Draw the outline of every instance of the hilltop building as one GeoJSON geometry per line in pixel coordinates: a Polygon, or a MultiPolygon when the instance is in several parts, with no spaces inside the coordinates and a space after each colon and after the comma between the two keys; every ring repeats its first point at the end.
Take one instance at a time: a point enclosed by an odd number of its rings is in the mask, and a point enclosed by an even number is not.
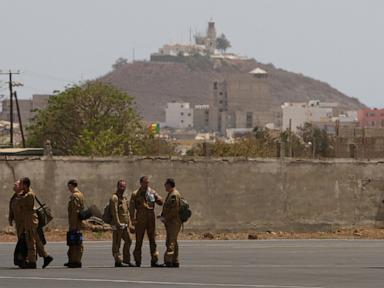
{"type": "Polygon", "coordinates": [[[209,24],[208,25],[206,37],[202,40],[204,40],[204,44],[209,54],[214,54],[216,49],[216,34],[215,23],[212,21],[211,21],[207,23],[209,24]]]}
{"type": "Polygon", "coordinates": [[[173,57],[176,56],[189,56],[197,54],[204,55],[210,55],[215,54],[216,48],[216,33],[215,24],[213,21],[209,21],[206,36],[195,35],[195,44],[178,44],[180,43],[172,44],[166,44],[161,48],[159,49],[158,53],[151,54],[151,61],[162,60],[167,59],[167,56],[173,57]]]}
{"type": "Polygon", "coordinates": [[[152,53],[150,57],[151,61],[177,61],[175,58],[179,56],[209,55],[211,58],[218,59],[234,59],[241,60],[248,59],[245,57],[241,57],[233,53],[221,53],[216,49],[217,43],[217,34],[215,26],[215,22],[209,21],[205,37],[199,34],[195,35],[195,44],[190,43],[186,44],[177,43],[173,44],[166,44],[159,48],[158,53],[152,53]]]}

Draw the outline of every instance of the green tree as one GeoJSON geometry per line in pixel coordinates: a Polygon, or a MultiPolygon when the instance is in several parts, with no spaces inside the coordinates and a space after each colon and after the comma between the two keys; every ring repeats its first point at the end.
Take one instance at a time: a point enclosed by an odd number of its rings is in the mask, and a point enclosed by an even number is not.
{"type": "Polygon", "coordinates": [[[145,136],[140,139],[140,144],[135,151],[135,155],[157,155],[170,156],[179,154],[176,151],[177,145],[173,143],[171,143],[164,139],[159,138],[154,136],[149,133],[148,132],[145,136]]]}
{"type": "Polygon", "coordinates": [[[315,126],[310,123],[305,123],[303,127],[299,129],[299,133],[300,133],[304,143],[309,144],[311,147],[312,155],[314,156],[319,155],[324,157],[329,156],[330,156],[332,147],[331,146],[331,141],[326,131],[315,126]]]}
{"type": "Polygon", "coordinates": [[[121,57],[120,57],[114,62],[116,63],[112,64],[112,69],[115,70],[116,70],[120,68],[124,65],[128,63],[128,59],[121,57]]]}
{"type": "Polygon", "coordinates": [[[271,131],[268,129],[255,127],[252,132],[237,138],[230,142],[225,142],[221,140],[218,140],[212,143],[198,144],[186,153],[191,156],[201,156],[224,157],[276,157],[277,155],[277,139],[271,135],[271,131]]]}
{"type": "Polygon", "coordinates": [[[230,41],[228,40],[224,34],[221,34],[216,40],[216,48],[224,52],[229,48],[231,47],[230,41]]]}
{"type": "Polygon", "coordinates": [[[57,95],[50,97],[47,109],[39,111],[28,130],[28,143],[30,147],[43,147],[43,143],[48,139],[51,140],[52,146],[59,154],[70,155],[96,155],[100,156],[115,155],[124,155],[133,153],[140,148],[146,132],[137,113],[132,107],[132,97],[108,84],[97,82],[88,82],[83,85],[74,85],[57,95]]]}

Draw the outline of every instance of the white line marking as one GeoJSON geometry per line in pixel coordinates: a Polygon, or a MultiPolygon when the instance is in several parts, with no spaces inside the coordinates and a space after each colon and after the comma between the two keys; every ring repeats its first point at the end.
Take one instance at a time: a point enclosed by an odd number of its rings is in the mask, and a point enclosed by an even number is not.
{"type": "Polygon", "coordinates": [[[336,264],[332,265],[326,264],[308,264],[298,265],[292,264],[294,265],[288,264],[287,265],[281,264],[245,264],[241,265],[221,264],[216,265],[214,264],[188,264],[186,265],[182,265],[182,267],[193,268],[236,268],[234,267],[243,268],[285,268],[289,269],[290,268],[325,268],[347,268],[345,269],[354,268],[360,268],[365,266],[360,265],[336,264]]]}
{"type": "Polygon", "coordinates": [[[74,278],[54,278],[32,277],[20,277],[4,276],[0,276],[0,279],[5,279],[28,280],[38,280],[61,281],[71,281],[94,282],[100,282],[123,283],[140,284],[163,285],[171,285],[176,286],[174,285],[185,286],[202,286],[207,287],[205,286],[224,287],[244,287],[267,288],[323,288],[325,287],[311,286],[284,285],[274,285],[252,284],[246,284],[214,283],[199,283],[177,282],[168,282],[146,281],[123,280],[113,279],[96,279],[74,278]]]}
{"type": "MultiPolygon", "coordinates": [[[[336,268],[340,269],[361,268],[369,265],[363,265],[355,264],[357,265],[345,264],[332,264],[334,265],[326,264],[305,264],[301,265],[293,264],[245,264],[240,265],[222,264],[184,264],[180,267],[185,268],[243,268],[279,268],[294,269],[301,268],[306,269],[306,268],[310,269],[315,268],[336,268]]],[[[83,268],[88,268],[92,269],[97,268],[114,268],[110,265],[92,265],[90,266],[83,266],[83,268]]],[[[49,268],[53,268],[57,269],[61,268],[67,270],[67,268],[63,266],[54,265],[50,265],[49,268]]],[[[143,267],[150,268],[150,266],[141,266],[143,267]]],[[[135,270],[135,267],[130,268],[135,270]]]]}

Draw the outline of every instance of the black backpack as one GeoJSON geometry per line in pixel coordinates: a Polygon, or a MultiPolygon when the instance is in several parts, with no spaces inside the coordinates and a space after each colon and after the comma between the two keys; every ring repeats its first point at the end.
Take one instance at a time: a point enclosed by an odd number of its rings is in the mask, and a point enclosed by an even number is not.
{"type": "Polygon", "coordinates": [[[107,224],[111,224],[112,222],[112,215],[110,211],[110,203],[108,202],[109,203],[105,206],[102,217],[103,222],[107,224]]]}
{"type": "Polygon", "coordinates": [[[180,201],[180,206],[179,215],[182,222],[183,223],[187,221],[191,217],[192,213],[189,203],[183,198],[181,198],[180,201]]]}

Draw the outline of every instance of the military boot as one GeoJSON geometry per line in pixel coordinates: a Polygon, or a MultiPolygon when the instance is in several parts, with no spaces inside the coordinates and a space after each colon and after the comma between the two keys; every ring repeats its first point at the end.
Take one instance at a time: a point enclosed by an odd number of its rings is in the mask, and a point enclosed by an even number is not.
{"type": "Polygon", "coordinates": [[[157,267],[155,268],[162,267],[164,266],[160,264],[159,264],[156,262],[151,262],[151,267],[157,267]]]}
{"type": "Polygon", "coordinates": [[[69,262],[67,266],[69,268],[80,268],[82,267],[82,263],[78,262],[69,262]]]}
{"type": "Polygon", "coordinates": [[[53,257],[49,255],[45,257],[44,258],[44,262],[42,268],[46,268],[53,260],[53,257]]]}
{"type": "Polygon", "coordinates": [[[128,261],[123,261],[123,263],[127,265],[129,267],[135,267],[137,266],[128,261]]]}

